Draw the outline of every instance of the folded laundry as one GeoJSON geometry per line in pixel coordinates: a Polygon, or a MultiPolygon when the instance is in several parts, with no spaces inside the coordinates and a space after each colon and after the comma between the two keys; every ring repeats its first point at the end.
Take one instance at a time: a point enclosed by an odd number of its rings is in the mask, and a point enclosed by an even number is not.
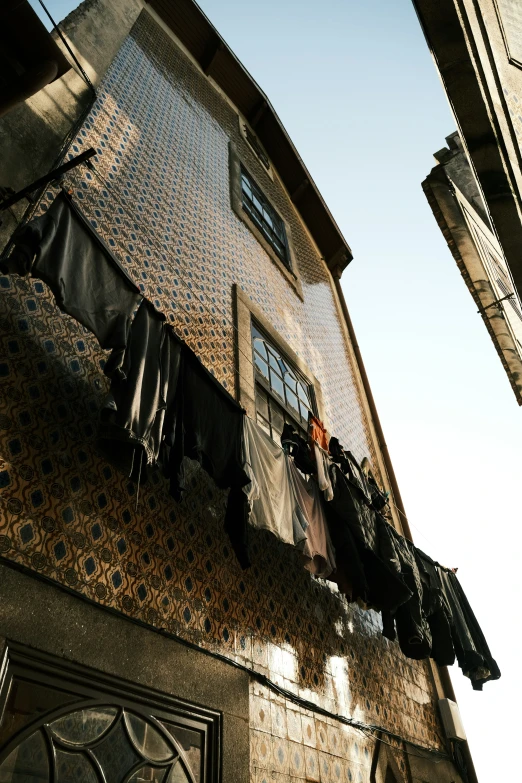
{"type": "Polygon", "coordinates": [[[45,213],[22,226],[14,236],[14,248],[9,256],[2,258],[0,269],[3,273],[29,274],[44,281],[54,294],[58,307],[92,332],[103,349],[125,349],[133,315],[142,299],[142,295],[105,243],[66,194],[62,191],[45,213]]]}

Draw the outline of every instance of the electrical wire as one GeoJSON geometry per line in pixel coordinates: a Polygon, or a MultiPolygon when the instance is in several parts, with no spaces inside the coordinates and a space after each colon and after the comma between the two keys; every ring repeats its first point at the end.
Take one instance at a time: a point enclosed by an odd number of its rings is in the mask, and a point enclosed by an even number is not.
{"type": "Polygon", "coordinates": [[[413,753],[404,748],[403,753],[425,759],[427,754],[435,760],[453,760],[449,754],[434,747],[422,745],[376,724],[370,724],[334,713],[310,701],[305,699],[278,685],[267,676],[246,665],[213,650],[201,646],[162,627],[151,625],[134,616],[125,615],[114,607],[102,604],[90,598],[86,595],[39,572],[35,572],[19,563],[0,555],[0,562],[14,570],[41,581],[111,615],[158,634],[174,641],[193,651],[214,659],[244,672],[250,677],[287,700],[304,709],[331,719],[355,729],[377,741],[386,742],[374,735],[379,733],[415,748],[419,753],[413,753]]]}

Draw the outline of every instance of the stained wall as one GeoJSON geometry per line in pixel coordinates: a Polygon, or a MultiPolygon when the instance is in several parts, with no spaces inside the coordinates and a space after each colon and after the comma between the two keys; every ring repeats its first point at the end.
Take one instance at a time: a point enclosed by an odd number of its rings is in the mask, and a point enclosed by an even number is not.
{"type": "MultiPolygon", "coordinates": [[[[109,384],[102,371],[106,356],[89,333],[58,310],[46,287],[39,280],[0,277],[1,337],[0,484],[1,491],[0,554],[3,559],[59,583],[94,602],[218,652],[263,673],[287,689],[335,713],[378,724],[420,744],[444,747],[436,711],[436,695],[427,664],[404,659],[397,646],[381,637],[379,615],[349,605],[333,588],[303,571],[296,553],[263,533],[252,532],[252,568],[241,572],[222,528],[225,497],[196,465],[190,464],[190,488],[180,506],[170,498],[163,478],[154,470],[137,498],[136,486],[98,456],[94,443],[99,411],[109,384]]],[[[94,172],[79,170],[65,179],[77,202],[143,290],[228,390],[235,393],[232,285],[239,285],[321,382],[328,426],[355,455],[377,461],[327,268],[276,175],[272,181],[240,135],[236,111],[148,13],[143,11],[100,85],[97,102],[70,149],[73,155],[92,145],[98,150],[94,172]],[[229,140],[291,228],[303,293],[302,300],[230,206],[229,140]]],[[[250,703],[252,780],[368,781],[374,741],[334,720],[304,709],[253,682],[250,703]]],[[[56,191],[48,190],[39,209],[49,205],[56,191]]],[[[404,755],[398,754],[398,764],[405,770],[404,755]]]]}

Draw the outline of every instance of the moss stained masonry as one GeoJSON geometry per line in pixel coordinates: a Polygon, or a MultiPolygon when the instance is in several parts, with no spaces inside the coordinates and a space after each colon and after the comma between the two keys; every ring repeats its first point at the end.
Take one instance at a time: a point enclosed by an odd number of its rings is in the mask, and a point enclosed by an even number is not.
{"type": "MultiPolygon", "coordinates": [[[[264,533],[252,531],[253,568],[241,572],[222,528],[225,497],[199,468],[192,464],[190,489],[181,506],[172,501],[159,474],[153,470],[135,511],[136,487],[97,455],[94,445],[99,410],[108,386],[102,370],[106,356],[89,333],[58,310],[44,285],[36,280],[1,277],[0,282],[2,330],[1,347],[0,483],[1,489],[0,553],[4,561],[29,569],[91,601],[241,662],[328,710],[385,727],[416,743],[445,749],[436,708],[437,696],[428,664],[403,658],[397,645],[382,638],[379,615],[348,605],[331,587],[302,570],[297,554],[264,533]]],[[[77,202],[153,302],[228,390],[234,393],[235,379],[232,291],[236,283],[320,381],[328,426],[360,460],[366,454],[379,469],[328,270],[276,175],[272,181],[239,132],[237,113],[147,10],[143,10],[98,87],[98,100],[72,145],[74,155],[92,145],[98,150],[94,172],[79,169],[65,179],[77,202]],[[301,298],[231,207],[229,181],[230,140],[291,229],[302,290],[301,298]]],[[[250,686],[251,780],[369,781],[375,743],[354,730],[301,708],[254,682],[250,686]]],[[[404,780],[459,780],[441,775],[441,765],[419,778],[408,769],[402,747],[389,749],[404,780]]],[[[49,189],[39,209],[45,209],[55,194],[49,189]]]]}

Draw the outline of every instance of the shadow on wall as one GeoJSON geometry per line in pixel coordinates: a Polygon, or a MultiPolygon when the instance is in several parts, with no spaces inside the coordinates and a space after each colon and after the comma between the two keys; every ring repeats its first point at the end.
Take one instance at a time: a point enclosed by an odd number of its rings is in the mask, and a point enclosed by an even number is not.
{"type": "Polygon", "coordinates": [[[0,418],[0,448],[4,461],[0,469],[3,513],[0,523],[0,555],[76,591],[91,600],[223,654],[233,656],[307,699],[318,691],[327,708],[425,740],[437,731],[425,669],[402,658],[398,648],[381,637],[378,615],[351,606],[303,569],[297,552],[263,531],[249,531],[253,566],[242,572],[222,528],[226,496],[195,463],[189,463],[189,489],[180,505],[167,494],[167,483],[158,470],[150,471],[148,483],[140,488],[139,506],[136,513],[136,486],[98,456],[94,447],[99,413],[109,381],[102,374],[103,355],[92,336],[73,320],[58,311],[43,283],[30,278],[0,277],[2,342],[2,414],[0,418]]]}

